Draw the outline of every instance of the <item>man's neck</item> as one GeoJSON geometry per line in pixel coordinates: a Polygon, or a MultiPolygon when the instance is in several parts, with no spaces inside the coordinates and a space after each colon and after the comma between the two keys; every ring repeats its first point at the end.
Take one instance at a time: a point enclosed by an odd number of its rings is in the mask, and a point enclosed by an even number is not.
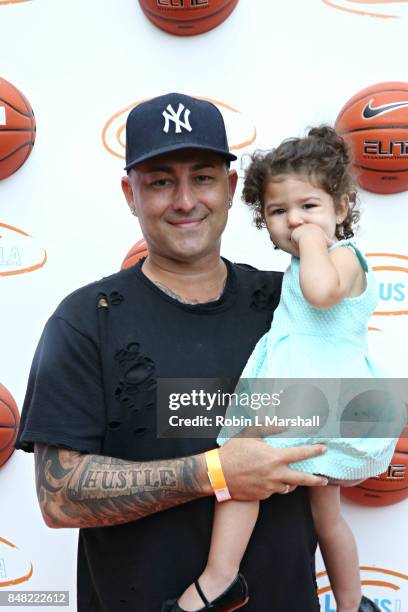
{"type": "Polygon", "coordinates": [[[192,263],[183,263],[149,257],[143,264],[142,269],[143,273],[165,293],[183,303],[190,304],[206,303],[217,300],[221,297],[226,283],[227,275],[227,267],[223,260],[218,255],[216,258],[212,257],[192,263]]]}

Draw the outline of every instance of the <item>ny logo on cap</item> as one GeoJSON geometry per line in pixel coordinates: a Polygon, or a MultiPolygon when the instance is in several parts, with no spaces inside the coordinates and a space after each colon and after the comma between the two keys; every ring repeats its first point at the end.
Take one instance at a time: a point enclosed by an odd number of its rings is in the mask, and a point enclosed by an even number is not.
{"type": "Polygon", "coordinates": [[[175,126],[175,133],[181,133],[181,129],[182,127],[191,133],[192,129],[189,120],[190,110],[184,107],[184,105],[180,102],[176,113],[171,105],[172,104],[167,105],[166,109],[162,114],[165,119],[165,124],[163,130],[167,134],[169,131],[170,125],[170,121],[173,121],[175,126]],[[181,120],[181,114],[184,109],[184,120],[181,120]]]}

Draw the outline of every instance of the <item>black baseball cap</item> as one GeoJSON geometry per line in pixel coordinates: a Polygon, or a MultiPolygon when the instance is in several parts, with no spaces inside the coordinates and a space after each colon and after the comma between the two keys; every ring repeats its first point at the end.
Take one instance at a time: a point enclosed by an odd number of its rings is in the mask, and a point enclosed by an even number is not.
{"type": "Polygon", "coordinates": [[[178,93],[169,93],[141,103],[129,113],[126,124],[126,170],[139,163],[162,154],[187,148],[207,150],[219,154],[227,160],[232,161],[238,158],[229,151],[225,125],[221,112],[213,103],[186,95],[178,93]]]}

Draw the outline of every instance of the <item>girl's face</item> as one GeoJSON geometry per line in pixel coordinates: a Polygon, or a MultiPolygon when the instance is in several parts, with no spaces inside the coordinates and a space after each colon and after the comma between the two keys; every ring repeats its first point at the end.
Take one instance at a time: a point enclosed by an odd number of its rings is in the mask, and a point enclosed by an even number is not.
{"type": "Polygon", "coordinates": [[[292,232],[301,225],[311,223],[320,227],[330,240],[338,241],[335,236],[336,226],[341,223],[347,216],[349,199],[347,195],[342,196],[341,201],[335,206],[333,199],[327,192],[311,183],[308,178],[300,174],[288,174],[276,177],[268,181],[264,194],[264,213],[265,221],[273,243],[279,248],[293,255],[298,255],[297,245],[291,241],[292,232]]]}

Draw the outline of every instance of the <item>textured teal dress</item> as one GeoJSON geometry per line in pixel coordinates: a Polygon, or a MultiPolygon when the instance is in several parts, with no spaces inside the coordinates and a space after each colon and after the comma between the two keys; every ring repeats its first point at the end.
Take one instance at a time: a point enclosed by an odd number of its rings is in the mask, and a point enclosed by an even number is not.
{"type": "MultiPolygon", "coordinates": [[[[360,389],[362,379],[371,379],[385,376],[384,372],[369,358],[367,343],[367,326],[378,300],[378,291],[374,273],[369,269],[365,257],[350,240],[342,240],[329,249],[350,247],[356,254],[366,274],[367,285],[365,290],[360,296],[346,298],[331,308],[318,310],[306,301],[300,288],[299,275],[300,260],[294,256],[284,275],[280,303],[275,311],[271,328],[258,342],[241,375],[247,389],[253,379],[275,380],[280,379],[319,379],[318,386],[328,400],[328,416],[325,425],[308,437],[284,437],[284,433],[267,437],[265,441],[273,447],[291,447],[307,444],[324,443],[329,448],[324,455],[289,465],[298,470],[310,473],[323,474],[336,479],[365,479],[385,471],[393,454],[397,438],[356,437],[350,438],[333,436],[340,421],[339,413],[350,400],[360,389]],[[346,383],[341,384],[341,378],[355,379],[346,383]],[[353,385],[360,387],[353,390],[353,385]]],[[[217,441],[222,446],[233,434],[230,428],[224,426],[217,441]]],[[[299,435],[306,436],[303,427],[299,435]]],[[[232,416],[229,408],[226,416],[232,416]]],[[[253,387],[259,388],[253,380],[253,387]]]]}

